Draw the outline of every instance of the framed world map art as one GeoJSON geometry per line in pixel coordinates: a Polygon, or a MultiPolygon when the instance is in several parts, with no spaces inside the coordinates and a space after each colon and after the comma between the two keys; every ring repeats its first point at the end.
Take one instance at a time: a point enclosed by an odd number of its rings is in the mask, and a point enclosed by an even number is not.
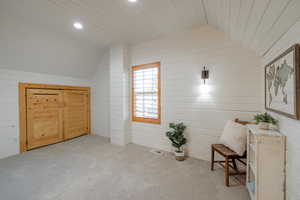
{"type": "Polygon", "coordinates": [[[300,119],[300,53],[299,55],[300,47],[297,43],[275,59],[265,67],[265,105],[266,109],[286,116],[295,119],[300,119]]]}

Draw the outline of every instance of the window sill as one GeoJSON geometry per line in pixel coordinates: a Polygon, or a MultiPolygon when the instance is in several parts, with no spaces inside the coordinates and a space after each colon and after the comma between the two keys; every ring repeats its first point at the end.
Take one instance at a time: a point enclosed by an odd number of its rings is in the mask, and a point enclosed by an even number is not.
{"type": "Polygon", "coordinates": [[[153,119],[141,118],[133,117],[132,120],[132,122],[138,122],[151,124],[155,124],[159,125],[161,124],[161,120],[159,119],[153,119]]]}

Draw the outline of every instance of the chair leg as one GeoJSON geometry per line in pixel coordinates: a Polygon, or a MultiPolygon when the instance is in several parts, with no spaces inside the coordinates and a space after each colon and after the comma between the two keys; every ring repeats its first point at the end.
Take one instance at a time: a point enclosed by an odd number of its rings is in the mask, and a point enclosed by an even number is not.
{"type": "Polygon", "coordinates": [[[225,184],[228,188],[229,186],[229,161],[227,157],[226,156],[225,163],[225,184]]]}
{"type": "Polygon", "coordinates": [[[211,171],[215,170],[214,169],[214,149],[215,148],[211,147],[211,171]]]}
{"type": "Polygon", "coordinates": [[[232,159],[233,166],[236,171],[238,171],[237,165],[235,159],[232,159]]]}

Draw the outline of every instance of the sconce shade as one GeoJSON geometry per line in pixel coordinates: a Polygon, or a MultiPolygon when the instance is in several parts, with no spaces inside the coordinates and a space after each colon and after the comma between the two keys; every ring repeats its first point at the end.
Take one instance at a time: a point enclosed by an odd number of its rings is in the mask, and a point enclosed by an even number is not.
{"type": "Polygon", "coordinates": [[[204,81],[205,84],[205,80],[209,79],[209,70],[205,69],[207,68],[205,66],[202,71],[202,75],[201,76],[204,81]]]}

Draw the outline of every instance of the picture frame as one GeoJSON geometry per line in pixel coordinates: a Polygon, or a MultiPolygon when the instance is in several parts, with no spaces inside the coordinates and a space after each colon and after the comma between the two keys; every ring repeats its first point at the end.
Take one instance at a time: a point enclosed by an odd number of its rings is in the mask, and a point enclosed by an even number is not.
{"type": "Polygon", "coordinates": [[[295,44],[273,60],[265,66],[265,109],[269,111],[277,113],[293,119],[300,120],[300,52],[300,44],[295,44]]]}

